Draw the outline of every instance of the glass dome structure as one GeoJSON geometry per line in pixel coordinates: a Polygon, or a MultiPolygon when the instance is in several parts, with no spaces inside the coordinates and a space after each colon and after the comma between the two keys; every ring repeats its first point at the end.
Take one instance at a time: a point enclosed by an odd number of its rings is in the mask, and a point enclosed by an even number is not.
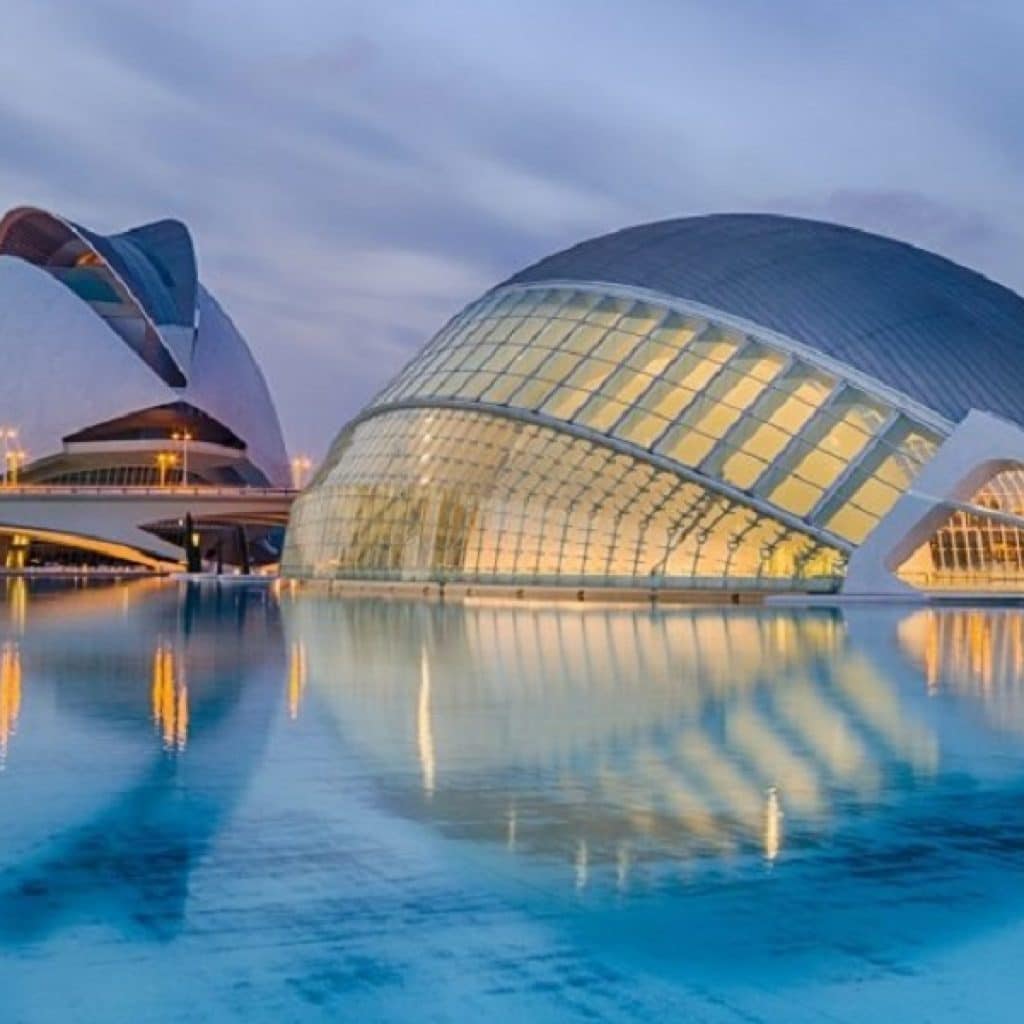
{"type": "MultiPolygon", "coordinates": [[[[297,577],[744,590],[832,590],[842,585],[848,565],[974,408],[1019,422],[1024,391],[1024,301],[1008,290],[954,263],[900,242],[833,225],[765,215],[720,215],[650,224],[594,239],[541,261],[496,287],[456,315],[340,434],[312,484],[293,509],[282,569],[297,577]]],[[[984,481],[957,479],[933,502],[929,529],[950,532],[935,515],[953,516],[984,481]]],[[[1014,528],[1015,508],[1001,507],[1001,534],[1014,528]]],[[[919,572],[927,534],[907,550],[919,572]]],[[[898,580],[888,548],[877,571],[898,580]]],[[[945,570],[958,546],[938,541],[945,570]]],[[[1012,572],[1021,575],[1021,543],[1016,543],[1012,572]]]]}

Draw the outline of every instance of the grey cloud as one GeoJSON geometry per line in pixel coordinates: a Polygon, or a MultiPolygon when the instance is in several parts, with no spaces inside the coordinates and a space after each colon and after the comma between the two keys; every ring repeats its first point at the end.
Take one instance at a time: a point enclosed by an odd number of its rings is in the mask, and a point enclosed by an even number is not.
{"type": "Polygon", "coordinates": [[[1011,284],[1024,284],[1017,177],[1019,81],[1011,62],[984,57],[1018,49],[1024,29],[1012,6],[990,5],[984,14],[953,3],[823,5],[806,0],[708,2],[576,0],[521,0],[516,6],[439,0],[428,4],[368,4],[306,0],[299,18],[292,3],[192,0],[174,7],[134,0],[8,0],[0,59],[1,200],[43,202],[104,231],[169,214],[184,218],[197,236],[203,272],[250,340],[270,379],[292,445],[321,452],[338,426],[452,313],[486,287],[553,249],[631,222],[723,209],[770,209],[840,220],[926,244],[1011,284]]]}

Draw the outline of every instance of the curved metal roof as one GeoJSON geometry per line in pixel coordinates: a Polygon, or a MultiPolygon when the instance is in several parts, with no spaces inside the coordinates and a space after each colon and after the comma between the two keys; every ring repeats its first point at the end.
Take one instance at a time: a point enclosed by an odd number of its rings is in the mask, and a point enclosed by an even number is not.
{"type": "Polygon", "coordinates": [[[187,228],[179,220],[161,220],[106,237],[47,211],[30,206],[10,209],[0,222],[0,253],[13,255],[47,269],[73,291],[108,305],[107,319],[118,333],[169,385],[180,386],[186,384],[195,338],[198,280],[194,248],[187,228]],[[83,248],[90,251],[106,266],[123,295],[103,294],[100,283],[83,281],[80,263],[83,248]],[[137,314],[139,325],[110,304],[125,297],[137,314]]]}
{"type": "Polygon", "coordinates": [[[77,224],[73,225],[79,234],[88,240],[129,285],[155,323],[191,327],[195,324],[198,278],[194,249],[189,232],[182,222],[171,219],[164,219],[108,236],[102,236],[77,224]]]}
{"type": "Polygon", "coordinates": [[[1024,423],[1024,298],[957,263],[911,245],[844,226],[774,215],[724,214],[665,221],[633,227],[587,241],[539,261],[503,283],[510,284],[563,280],[612,283],[654,290],[738,316],[813,347],[925,405],[947,419],[958,421],[973,407],[1024,423]]]}

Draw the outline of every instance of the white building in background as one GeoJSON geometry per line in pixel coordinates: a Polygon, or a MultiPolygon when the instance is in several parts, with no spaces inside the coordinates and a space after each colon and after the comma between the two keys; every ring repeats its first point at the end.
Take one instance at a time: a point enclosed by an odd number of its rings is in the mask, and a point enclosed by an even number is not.
{"type": "Polygon", "coordinates": [[[294,506],[282,566],[294,577],[473,584],[539,585],[909,595],[935,591],[1024,589],[1024,299],[974,272],[904,243],[836,225],[765,215],[717,215],[649,224],[590,240],[541,261],[494,288],[454,317],[339,435],[316,479],[294,506]]]}
{"type": "MultiPolygon", "coordinates": [[[[289,465],[277,415],[261,371],[234,324],[199,281],[192,238],[182,222],[164,220],[105,237],[39,208],[16,208],[0,219],[0,353],[5,362],[0,377],[0,461],[6,460],[6,482],[59,487],[159,487],[163,485],[280,488],[290,487],[289,465]]],[[[13,533],[34,542],[33,525],[9,490],[0,502],[0,546],[6,547],[13,533]]],[[[166,560],[176,523],[133,523],[156,538],[150,551],[139,546],[140,561],[166,560]]],[[[80,537],[82,550],[103,551],[98,536],[80,537]]],[[[252,534],[259,548],[270,537],[263,523],[252,534]]],[[[258,558],[273,558],[270,548],[254,552],[258,558]]],[[[39,537],[53,547],[44,530],[39,537]]]]}

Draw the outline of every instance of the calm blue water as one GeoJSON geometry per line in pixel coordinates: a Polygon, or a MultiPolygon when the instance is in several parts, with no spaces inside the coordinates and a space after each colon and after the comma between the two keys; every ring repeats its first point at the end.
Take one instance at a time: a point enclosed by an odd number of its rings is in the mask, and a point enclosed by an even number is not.
{"type": "Polygon", "coordinates": [[[1024,987],[1024,614],[1014,609],[861,608],[837,612],[708,607],[668,611],[547,605],[423,606],[239,586],[198,590],[167,583],[32,587],[10,580],[0,610],[0,1022],[41,1022],[570,1021],[1011,1021],[1024,987]]]}

